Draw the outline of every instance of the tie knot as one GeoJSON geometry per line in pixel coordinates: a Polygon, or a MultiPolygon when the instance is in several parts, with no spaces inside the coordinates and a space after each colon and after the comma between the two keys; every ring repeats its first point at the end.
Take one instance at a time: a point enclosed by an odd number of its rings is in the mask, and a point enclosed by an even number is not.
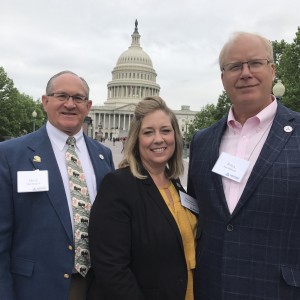
{"type": "Polygon", "coordinates": [[[76,141],[75,137],[71,136],[69,136],[66,142],[68,145],[75,146],[76,142],[76,141]]]}

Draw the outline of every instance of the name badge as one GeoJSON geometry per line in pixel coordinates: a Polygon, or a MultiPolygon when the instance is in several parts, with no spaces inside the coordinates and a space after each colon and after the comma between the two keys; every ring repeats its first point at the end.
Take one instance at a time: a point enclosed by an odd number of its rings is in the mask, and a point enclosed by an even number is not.
{"type": "Polygon", "coordinates": [[[49,191],[49,187],[48,172],[47,170],[37,170],[33,171],[18,171],[17,174],[17,189],[18,193],[35,192],[49,191]]]}
{"type": "Polygon", "coordinates": [[[199,214],[199,209],[197,204],[196,199],[195,199],[189,195],[181,191],[179,191],[180,199],[182,206],[183,206],[192,211],[198,214],[199,214]]]}
{"type": "Polygon", "coordinates": [[[245,174],[249,166],[250,162],[227,153],[223,152],[222,152],[214,166],[212,170],[213,172],[237,182],[240,182],[245,174]]]}

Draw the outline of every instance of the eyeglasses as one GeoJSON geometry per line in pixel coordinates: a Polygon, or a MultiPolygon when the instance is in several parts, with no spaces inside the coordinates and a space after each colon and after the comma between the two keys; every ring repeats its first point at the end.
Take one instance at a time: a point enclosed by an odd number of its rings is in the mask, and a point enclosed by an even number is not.
{"type": "Polygon", "coordinates": [[[272,63],[272,61],[267,59],[256,59],[251,61],[239,62],[229,63],[224,65],[222,70],[226,72],[235,73],[239,72],[243,69],[243,65],[246,64],[248,65],[249,70],[253,73],[261,71],[264,67],[270,63],[272,63]]]}
{"type": "Polygon", "coordinates": [[[80,95],[69,95],[65,93],[52,93],[47,95],[47,96],[51,96],[56,98],[57,99],[62,102],[67,102],[69,99],[71,97],[75,103],[79,104],[84,102],[88,100],[88,97],[80,95]]]}

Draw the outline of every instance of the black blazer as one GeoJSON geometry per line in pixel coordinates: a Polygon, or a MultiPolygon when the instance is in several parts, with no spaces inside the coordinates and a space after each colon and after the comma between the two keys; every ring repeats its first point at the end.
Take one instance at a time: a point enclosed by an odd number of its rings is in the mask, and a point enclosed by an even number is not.
{"type": "MultiPolygon", "coordinates": [[[[135,178],[127,167],[109,174],[104,178],[91,211],[89,230],[90,246],[92,266],[96,276],[91,289],[91,299],[120,300],[140,300],[144,299],[179,300],[184,300],[187,286],[187,268],[185,259],[182,239],[177,224],[149,174],[145,171],[148,178],[143,180],[135,178]]],[[[176,188],[184,191],[179,181],[172,181],[176,188]]]]}

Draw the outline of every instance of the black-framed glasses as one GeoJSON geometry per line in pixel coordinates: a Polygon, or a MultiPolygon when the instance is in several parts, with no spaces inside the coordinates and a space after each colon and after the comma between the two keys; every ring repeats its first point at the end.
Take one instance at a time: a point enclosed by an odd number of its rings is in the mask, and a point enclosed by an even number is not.
{"type": "Polygon", "coordinates": [[[267,59],[254,59],[256,60],[252,60],[243,62],[237,62],[229,63],[224,65],[222,70],[226,72],[232,73],[236,73],[241,71],[243,69],[243,65],[246,64],[247,64],[250,71],[254,73],[257,72],[261,71],[264,67],[270,63],[272,63],[272,61],[267,59]]]}
{"type": "Polygon", "coordinates": [[[66,93],[52,93],[47,95],[47,96],[51,96],[56,98],[57,99],[62,102],[67,102],[69,99],[71,97],[75,103],[82,103],[88,100],[88,97],[80,95],[70,95],[66,93]]]}

